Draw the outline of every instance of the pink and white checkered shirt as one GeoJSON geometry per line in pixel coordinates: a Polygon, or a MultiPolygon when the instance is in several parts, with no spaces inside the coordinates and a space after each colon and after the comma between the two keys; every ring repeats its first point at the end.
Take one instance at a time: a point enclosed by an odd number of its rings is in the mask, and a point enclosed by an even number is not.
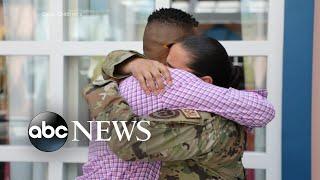
{"type": "MultiPolygon", "coordinates": [[[[255,127],[264,126],[274,118],[275,112],[273,107],[266,99],[266,90],[252,92],[246,91],[241,91],[231,88],[228,89],[215,86],[203,81],[191,73],[182,70],[174,69],[170,69],[173,80],[173,85],[166,87],[164,92],[158,95],[148,95],[144,93],[137,80],[132,77],[128,77],[120,83],[119,89],[121,94],[127,101],[134,112],[139,115],[147,115],[161,109],[174,109],[185,108],[211,112],[215,113],[240,124],[249,127],[255,127]]],[[[105,142],[99,142],[91,141],[89,147],[89,156],[88,161],[83,167],[83,176],[77,178],[78,180],[87,179],[98,179],[115,180],[122,179],[151,180],[159,178],[161,163],[160,161],[154,162],[130,162],[119,159],[108,147],[105,142]]]]}

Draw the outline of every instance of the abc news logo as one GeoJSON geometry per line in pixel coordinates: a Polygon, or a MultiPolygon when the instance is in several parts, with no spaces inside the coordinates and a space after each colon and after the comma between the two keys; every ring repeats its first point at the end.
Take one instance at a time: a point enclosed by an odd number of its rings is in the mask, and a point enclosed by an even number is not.
{"type": "MultiPolygon", "coordinates": [[[[41,151],[48,152],[55,151],[59,149],[64,145],[68,138],[68,127],[66,121],[59,115],[55,113],[51,112],[43,112],[34,117],[30,123],[28,130],[28,134],[31,144],[35,147],[41,151]]],[[[125,135],[129,142],[134,128],[137,128],[145,136],[141,137],[136,136],[137,141],[146,141],[150,139],[151,133],[141,124],[144,123],[150,125],[150,121],[132,121],[132,128],[130,131],[127,127],[127,121],[88,121],[90,124],[90,129],[89,133],[78,121],[71,121],[74,125],[74,136],[72,141],[79,141],[77,138],[77,129],[79,129],[91,142],[92,138],[92,122],[96,123],[97,131],[94,133],[97,133],[95,141],[110,141],[110,137],[106,139],[102,138],[102,132],[109,133],[109,128],[103,129],[102,127],[102,123],[106,123],[110,126],[112,124],[114,128],[120,142],[125,135]],[[120,123],[121,127],[118,127],[120,123]]]]}
{"type": "Polygon", "coordinates": [[[63,118],[59,115],[55,113],[51,112],[44,112],[37,115],[37,116],[33,118],[29,125],[28,132],[29,139],[33,146],[42,151],[49,152],[55,151],[61,148],[65,143],[68,137],[68,128],[67,124],[63,118]]]}

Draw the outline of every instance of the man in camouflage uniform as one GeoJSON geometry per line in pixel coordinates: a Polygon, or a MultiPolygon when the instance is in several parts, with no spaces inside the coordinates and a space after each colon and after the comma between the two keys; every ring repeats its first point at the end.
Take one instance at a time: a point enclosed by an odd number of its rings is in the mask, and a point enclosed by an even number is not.
{"type": "MultiPolygon", "coordinates": [[[[237,179],[244,179],[243,166],[241,160],[245,146],[245,131],[243,127],[222,117],[205,112],[196,111],[201,117],[197,118],[185,116],[181,110],[161,110],[153,113],[146,117],[135,116],[128,105],[119,94],[116,83],[109,80],[101,80],[95,82],[86,88],[85,92],[85,96],[88,102],[91,116],[98,121],[125,121],[129,131],[133,128],[132,137],[138,137],[144,139],[146,135],[137,129],[132,127],[132,121],[150,121],[150,125],[144,123],[144,127],[151,132],[151,138],[144,142],[138,141],[134,138],[129,141],[124,137],[120,142],[114,128],[109,126],[110,134],[103,134],[105,138],[110,138],[108,145],[116,155],[123,160],[136,161],[140,160],[147,161],[161,160],[163,162],[160,175],[160,179],[186,179],[191,180],[220,179],[228,180],[237,179]]],[[[107,128],[104,122],[102,128],[107,128]]],[[[121,124],[118,124],[122,130],[121,124]]]]}
{"type": "MultiPolygon", "coordinates": [[[[151,132],[151,139],[145,142],[136,141],[133,137],[130,142],[123,138],[120,142],[113,128],[110,132],[111,141],[107,142],[109,147],[122,159],[132,161],[152,161],[159,160],[163,161],[161,171],[160,179],[185,179],[189,180],[216,179],[232,180],[233,179],[244,179],[244,175],[243,166],[241,160],[245,146],[245,128],[233,122],[222,117],[205,112],[194,111],[201,116],[196,118],[186,115],[180,110],[163,110],[159,112],[155,112],[146,117],[140,117],[135,115],[127,104],[118,93],[117,86],[112,80],[118,81],[132,74],[141,84],[143,89],[146,90],[146,84],[150,85],[152,90],[152,85],[156,80],[158,88],[162,86],[159,74],[166,78],[166,80],[170,79],[163,68],[160,62],[164,63],[168,54],[170,45],[178,40],[194,33],[194,28],[197,27],[197,22],[189,15],[183,12],[171,8],[169,9],[163,9],[155,12],[149,17],[148,22],[144,35],[144,55],[134,51],[123,51],[125,50],[114,51],[107,56],[106,60],[100,63],[96,69],[94,74],[93,81],[86,89],[84,93],[86,99],[89,105],[91,116],[98,121],[126,121],[129,130],[132,121],[140,121],[145,120],[151,123],[145,127],[151,132]],[[157,59],[159,62],[146,59],[146,58],[157,59]],[[157,21],[150,24],[148,24],[153,20],[157,21]],[[141,71],[148,72],[143,74],[141,71]],[[149,74],[153,76],[146,76],[149,74]]],[[[145,135],[134,128],[132,137],[145,135]]]]}

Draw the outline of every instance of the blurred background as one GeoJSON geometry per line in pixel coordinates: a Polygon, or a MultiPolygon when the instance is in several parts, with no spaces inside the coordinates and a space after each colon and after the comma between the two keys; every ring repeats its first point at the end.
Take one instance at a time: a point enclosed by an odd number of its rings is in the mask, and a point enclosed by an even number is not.
{"type": "MultiPolygon", "coordinates": [[[[81,95],[81,90],[88,82],[98,61],[103,60],[106,54],[113,50],[120,49],[133,49],[142,52],[142,38],[148,16],[156,9],[162,7],[173,7],[191,13],[200,22],[199,33],[212,37],[221,41],[226,48],[234,65],[241,67],[243,77],[240,89],[267,89],[269,93],[269,99],[274,105],[277,112],[275,120],[265,128],[255,128],[248,136],[244,163],[246,167],[246,175],[248,180],[268,180],[281,179],[283,170],[282,159],[285,155],[282,148],[284,117],[281,112],[287,99],[283,99],[283,87],[286,87],[283,79],[286,75],[283,68],[285,61],[284,40],[285,24],[284,20],[285,8],[284,0],[112,0],[57,0],[53,1],[31,0],[0,0],[0,145],[0,180],[47,180],[56,179],[71,180],[82,173],[81,166],[87,159],[87,150],[88,142],[83,136],[80,142],[68,142],[63,149],[52,153],[43,153],[36,150],[32,147],[28,139],[27,130],[30,120],[40,112],[48,110],[61,114],[69,122],[77,119],[84,125],[89,118],[86,104],[81,95]]],[[[299,8],[298,4],[293,4],[295,9],[299,8]]],[[[311,91],[311,80],[309,76],[310,85],[309,90],[311,91]]],[[[313,15],[310,20],[313,26],[313,15]]]]}

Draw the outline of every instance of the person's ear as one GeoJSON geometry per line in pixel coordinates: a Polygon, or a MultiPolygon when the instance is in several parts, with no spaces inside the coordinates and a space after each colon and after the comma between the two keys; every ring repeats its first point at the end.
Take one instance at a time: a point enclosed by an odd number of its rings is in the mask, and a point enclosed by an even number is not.
{"type": "Polygon", "coordinates": [[[192,32],[193,35],[201,35],[200,29],[199,31],[197,27],[193,27],[192,32]]]}
{"type": "Polygon", "coordinates": [[[204,76],[200,78],[202,79],[202,80],[208,83],[213,84],[213,79],[209,76],[204,76]]]}

